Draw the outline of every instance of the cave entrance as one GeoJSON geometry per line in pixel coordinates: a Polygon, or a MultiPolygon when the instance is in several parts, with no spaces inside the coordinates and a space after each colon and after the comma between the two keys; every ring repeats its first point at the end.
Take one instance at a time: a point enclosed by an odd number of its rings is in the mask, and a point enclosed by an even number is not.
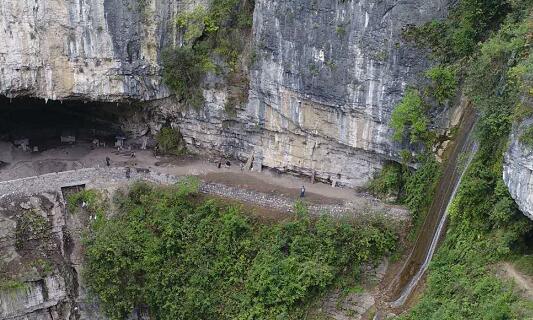
{"type": "Polygon", "coordinates": [[[128,109],[129,105],[125,104],[76,101],[46,101],[42,99],[28,98],[12,98],[0,97],[0,141],[13,143],[18,148],[41,151],[59,146],[77,143],[91,143],[96,140],[110,146],[114,145],[118,136],[122,139],[126,137],[120,127],[119,115],[128,109]]]}

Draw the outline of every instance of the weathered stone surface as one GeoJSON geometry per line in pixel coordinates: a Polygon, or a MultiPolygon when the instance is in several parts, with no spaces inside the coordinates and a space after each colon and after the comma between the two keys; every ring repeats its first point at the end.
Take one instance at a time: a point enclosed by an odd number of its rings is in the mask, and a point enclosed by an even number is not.
{"type": "Polygon", "coordinates": [[[264,165],[307,172],[316,170],[318,177],[327,179],[340,173],[342,184],[360,185],[388,158],[397,158],[397,149],[391,141],[388,124],[393,107],[401,98],[406,87],[416,83],[421,72],[427,65],[424,54],[405,44],[401,37],[401,29],[409,24],[417,24],[446,15],[447,2],[443,0],[400,2],[394,1],[304,1],[294,0],[284,1],[258,0],[254,16],[254,38],[258,59],[251,76],[251,91],[248,112],[263,130],[261,148],[255,153],[262,153],[264,165]]]}
{"type": "Polygon", "coordinates": [[[63,259],[63,228],[65,224],[65,217],[63,213],[63,207],[57,193],[44,193],[38,196],[26,195],[10,196],[4,193],[0,201],[0,223],[2,227],[0,242],[0,319],[68,319],[75,314],[74,304],[74,288],[73,281],[77,281],[69,270],[67,261],[63,259]]]}
{"type": "Polygon", "coordinates": [[[254,62],[249,73],[249,102],[236,107],[236,115],[228,115],[225,111],[230,84],[211,74],[204,84],[205,107],[199,111],[183,109],[161,82],[160,58],[162,49],[180,39],[173,22],[177,13],[207,2],[198,0],[153,0],[143,1],[81,0],[61,2],[21,0],[0,2],[0,41],[8,45],[0,47],[0,94],[9,96],[28,95],[50,99],[131,100],[150,101],[138,117],[124,119],[124,127],[135,136],[155,134],[163,125],[170,124],[179,128],[190,149],[200,153],[222,154],[246,161],[253,153],[256,166],[264,165],[282,171],[315,176],[319,179],[351,186],[361,186],[389,159],[398,160],[398,146],[391,142],[388,124],[393,107],[400,99],[406,87],[419,81],[420,73],[428,64],[423,54],[406,44],[401,38],[401,29],[410,24],[417,24],[446,15],[447,0],[399,2],[391,0],[381,1],[338,1],[324,0],[312,1],[290,0],[284,1],[256,0],[251,52],[254,62]]]}
{"type": "Polygon", "coordinates": [[[70,1],[28,0],[0,1],[0,94],[8,96],[28,95],[50,99],[84,99],[110,101],[133,99],[138,100],[149,100],[168,96],[169,92],[161,82],[159,60],[162,47],[174,41],[173,18],[178,9],[177,0],[158,0],[142,2],[135,0],[116,1],[110,0],[76,0],[70,1]],[[140,3],[147,3],[143,7],[140,3]]]}
{"type": "MultiPolygon", "coordinates": [[[[398,3],[391,1],[278,1],[257,0],[254,14],[253,49],[255,60],[250,75],[250,99],[245,108],[237,109],[237,116],[230,117],[224,113],[224,104],[227,99],[225,91],[208,88],[204,91],[208,107],[198,112],[191,110],[184,111],[165,102],[158,102],[162,117],[175,123],[192,149],[201,152],[219,152],[245,160],[254,154],[255,163],[287,172],[295,172],[351,186],[362,186],[387,159],[398,160],[398,146],[391,142],[391,131],[388,126],[393,107],[401,98],[406,87],[417,83],[427,63],[423,54],[406,44],[401,38],[401,29],[408,24],[417,24],[446,15],[446,0],[441,0],[398,3]]],[[[448,125],[449,112],[442,112],[438,124],[448,125]]]]}
{"type": "Polygon", "coordinates": [[[522,212],[531,219],[533,220],[533,147],[527,146],[520,142],[519,138],[526,127],[533,125],[533,117],[517,125],[513,130],[510,139],[510,145],[505,155],[504,162],[503,178],[509,190],[511,195],[516,202],[522,212]]]}

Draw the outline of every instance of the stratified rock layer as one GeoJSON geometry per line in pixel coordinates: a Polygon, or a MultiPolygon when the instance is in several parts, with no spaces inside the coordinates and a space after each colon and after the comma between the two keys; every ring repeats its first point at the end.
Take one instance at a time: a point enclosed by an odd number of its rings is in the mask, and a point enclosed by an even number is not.
{"type": "Polygon", "coordinates": [[[248,84],[236,87],[221,77],[209,74],[204,84],[205,107],[201,111],[185,110],[161,82],[161,54],[166,47],[176,44],[180,38],[174,23],[177,14],[208,2],[201,0],[188,1],[184,0],[77,0],[73,1],[9,0],[0,3],[0,50],[0,94],[7,96],[33,96],[48,99],[78,99],[102,101],[146,101],[145,114],[124,120],[125,130],[136,135],[143,134],[154,135],[165,123],[179,128],[190,149],[202,153],[235,157],[245,161],[253,156],[256,169],[265,166],[287,172],[310,175],[322,180],[353,186],[362,186],[387,159],[398,160],[398,146],[393,143],[388,125],[393,107],[401,98],[407,86],[416,85],[427,63],[424,55],[405,43],[400,35],[404,27],[442,17],[446,14],[446,0],[415,0],[410,2],[384,1],[346,1],[256,0],[250,52],[251,62],[248,84]],[[229,92],[249,90],[249,102],[232,107],[237,111],[228,115],[229,92]]]}
{"type": "Polygon", "coordinates": [[[172,20],[177,8],[176,0],[139,1],[135,0],[114,1],[110,0],[78,0],[72,1],[26,0],[0,1],[0,94],[10,96],[28,95],[50,99],[78,99],[111,101],[132,99],[139,100],[149,100],[169,96],[169,91],[161,83],[159,59],[162,48],[166,45],[172,43],[172,37],[175,33],[172,20]]]}

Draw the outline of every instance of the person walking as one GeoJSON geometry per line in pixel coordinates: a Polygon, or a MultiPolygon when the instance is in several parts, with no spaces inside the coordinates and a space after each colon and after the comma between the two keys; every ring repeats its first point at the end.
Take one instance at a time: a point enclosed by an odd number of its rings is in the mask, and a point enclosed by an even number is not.
{"type": "Polygon", "coordinates": [[[110,158],[108,157],[106,157],[105,161],[106,159],[106,164],[109,168],[110,164],[110,158]]]}
{"type": "Polygon", "coordinates": [[[305,194],[305,186],[303,186],[301,187],[300,198],[304,198],[305,194]]]}

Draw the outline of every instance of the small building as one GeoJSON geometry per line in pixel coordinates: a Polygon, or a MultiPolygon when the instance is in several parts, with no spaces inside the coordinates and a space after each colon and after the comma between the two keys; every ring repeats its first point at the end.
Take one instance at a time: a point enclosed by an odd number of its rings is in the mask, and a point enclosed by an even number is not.
{"type": "Polygon", "coordinates": [[[22,139],[18,139],[14,140],[13,144],[17,147],[19,147],[24,151],[28,151],[29,147],[29,139],[27,138],[20,138],[22,139]]]}

